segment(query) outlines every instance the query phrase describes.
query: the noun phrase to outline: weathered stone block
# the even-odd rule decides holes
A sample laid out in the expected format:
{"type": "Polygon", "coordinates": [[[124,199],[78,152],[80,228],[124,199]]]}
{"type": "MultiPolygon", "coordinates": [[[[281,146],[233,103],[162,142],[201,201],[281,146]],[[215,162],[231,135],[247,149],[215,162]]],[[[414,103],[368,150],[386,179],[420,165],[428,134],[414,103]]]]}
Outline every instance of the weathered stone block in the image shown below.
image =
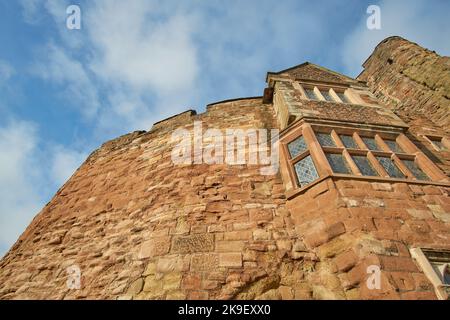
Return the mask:
{"type": "Polygon", "coordinates": [[[335,262],[339,272],[345,272],[352,268],[357,263],[358,259],[358,258],[355,253],[351,250],[338,255],[335,259],[335,262]]]}
{"type": "Polygon", "coordinates": [[[180,287],[182,275],[178,272],[171,272],[173,273],[166,274],[163,279],[163,289],[166,290],[172,290],[179,289],[180,287]]]}
{"type": "Polygon", "coordinates": [[[224,267],[242,267],[242,254],[240,253],[222,253],[220,254],[219,255],[219,266],[224,267]]]}
{"type": "Polygon", "coordinates": [[[217,254],[215,253],[198,253],[200,254],[196,254],[192,255],[191,260],[191,271],[202,271],[213,270],[218,267],[219,263],[219,259],[217,254]]]}
{"type": "Polygon", "coordinates": [[[216,251],[219,252],[242,252],[245,246],[245,242],[243,241],[239,241],[235,240],[237,241],[217,241],[216,244],[216,251]]]}
{"type": "Polygon", "coordinates": [[[253,239],[256,240],[270,240],[270,232],[264,229],[258,229],[253,231],[253,239]]]}
{"type": "Polygon", "coordinates": [[[151,292],[156,295],[162,291],[163,282],[159,279],[152,275],[145,278],[145,283],[143,289],[143,291],[147,292],[151,292]]]}
{"type": "Polygon", "coordinates": [[[144,284],[144,279],[142,278],[138,278],[140,279],[135,280],[130,286],[127,291],[127,294],[134,296],[135,295],[142,291],[144,284]]]}
{"type": "Polygon", "coordinates": [[[183,236],[174,236],[173,238],[171,251],[174,253],[179,253],[183,254],[190,253],[201,252],[214,251],[214,234],[209,234],[203,233],[205,234],[195,234],[183,236]]]}
{"type": "Polygon", "coordinates": [[[169,257],[165,256],[167,257],[162,257],[157,260],[156,265],[156,272],[161,273],[169,273],[175,271],[183,271],[184,263],[183,258],[179,256],[175,256],[169,257]]]}
{"type": "Polygon", "coordinates": [[[169,252],[170,244],[170,238],[168,237],[157,237],[159,238],[155,238],[145,241],[141,246],[141,248],[138,254],[138,258],[141,259],[149,258],[166,254],[169,252]]]}

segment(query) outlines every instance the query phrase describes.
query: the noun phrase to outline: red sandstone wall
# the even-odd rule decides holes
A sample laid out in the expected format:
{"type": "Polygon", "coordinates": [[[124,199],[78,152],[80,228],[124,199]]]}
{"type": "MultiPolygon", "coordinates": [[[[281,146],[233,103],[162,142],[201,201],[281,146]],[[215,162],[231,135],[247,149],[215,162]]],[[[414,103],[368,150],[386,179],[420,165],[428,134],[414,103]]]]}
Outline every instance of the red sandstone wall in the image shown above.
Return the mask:
{"type": "Polygon", "coordinates": [[[409,138],[445,172],[450,176],[450,149],[437,152],[423,136],[432,135],[443,137],[450,141],[450,57],[442,57],[431,51],[423,48],[416,44],[399,37],[391,37],[381,42],[372,54],[364,64],[364,70],[357,79],[367,81],[367,85],[380,101],[392,109],[409,127],[409,138]]]}
{"type": "Polygon", "coordinates": [[[391,37],[382,41],[364,64],[364,71],[358,76],[359,80],[365,81],[374,93],[381,101],[395,110],[401,110],[405,114],[420,114],[429,119],[448,132],[450,125],[450,57],[443,57],[414,43],[408,41],[399,37],[391,37]]]}
{"type": "Polygon", "coordinates": [[[365,299],[435,299],[434,288],[418,267],[409,252],[409,248],[417,246],[450,249],[450,215],[449,188],[402,183],[377,182],[334,179],[328,178],[309,189],[304,193],[288,202],[287,207],[292,214],[298,236],[303,238],[308,250],[316,256],[315,272],[308,275],[308,283],[312,285],[316,298],[365,299]],[[379,266],[381,270],[381,288],[377,290],[369,290],[365,282],[368,277],[367,268],[371,265],[379,266]]]}
{"type": "MultiPolygon", "coordinates": [[[[446,131],[429,120],[423,121],[412,106],[398,113],[402,119],[383,106],[365,106],[303,101],[298,95],[290,79],[275,84],[274,106],[262,104],[261,99],[250,99],[212,105],[205,114],[197,115],[187,112],[158,123],[150,132],[136,132],[108,142],[92,154],[40,213],[0,263],[0,298],[69,299],[73,298],[116,299],[357,299],[389,298],[394,299],[435,299],[432,286],[411,257],[408,248],[420,246],[450,249],[450,213],[449,188],[418,183],[334,178],[329,177],[310,186],[294,197],[287,199],[281,175],[261,176],[259,166],[195,165],[173,166],[170,156],[173,146],[169,141],[173,130],[182,127],[191,130],[194,120],[200,120],[209,128],[274,128],[285,124],[280,119],[284,116],[326,118],[335,120],[403,126],[407,122],[412,125],[408,135],[419,144],[424,123],[431,130],[446,131]],[[369,290],[365,283],[368,265],[379,265],[382,272],[381,290],[369,290]],[[68,290],[66,268],[78,264],[82,274],[81,290],[68,290]]],[[[399,77],[393,75],[392,88],[374,89],[375,94],[389,105],[399,77]]],[[[313,76],[329,81],[329,76],[309,67],[302,72],[294,71],[294,77],[313,76]]],[[[448,165],[448,155],[438,154],[436,163],[445,169],[448,165]]],[[[438,107],[433,113],[433,119],[441,121],[438,107]]],[[[366,95],[372,105],[375,98],[366,95]]],[[[334,76],[332,80],[338,81],[343,78],[334,76]]],[[[368,83],[376,83],[372,76],[368,83]]]]}
{"type": "Polygon", "coordinates": [[[245,100],[210,107],[207,114],[194,116],[189,113],[170,120],[149,133],[137,132],[107,143],[90,157],[36,218],[2,262],[0,266],[0,294],[3,299],[16,298],[60,299],[65,298],[203,299],[258,298],[281,299],[435,298],[432,287],[410,257],[407,246],[418,245],[449,247],[449,211],[448,190],[441,187],[327,179],[286,204],[282,182],[279,176],[261,176],[257,167],[214,165],[199,165],[174,168],[170,160],[169,132],[181,124],[189,129],[194,119],[206,121],[211,127],[272,127],[274,123],[271,107],[263,105],[257,100],[245,100]],[[382,267],[382,289],[369,291],[365,284],[366,268],[371,263],[382,267]],[[78,264],[82,272],[82,290],[69,290],[66,286],[66,266],[78,264]]]}
{"type": "Polygon", "coordinates": [[[260,99],[233,102],[211,106],[207,113],[196,116],[186,113],[159,124],[151,132],[137,132],[107,143],[91,155],[34,220],[0,264],[0,299],[21,298],[55,299],[70,298],[106,298],[169,299],[180,298],[197,299],[278,297],[277,298],[309,297],[311,292],[284,288],[283,284],[301,282],[303,278],[295,276],[303,266],[290,259],[285,265],[282,260],[293,254],[297,242],[289,212],[285,208],[284,188],[280,176],[260,176],[259,166],[195,165],[174,167],[170,157],[172,146],[168,142],[172,131],[181,125],[186,128],[192,127],[193,120],[200,120],[215,128],[271,128],[275,126],[271,106],[262,105],[260,99]],[[82,273],[82,290],[68,290],[66,268],[74,264],[78,265],[82,273]],[[281,281],[283,273],[293,277],[281,281]]]}

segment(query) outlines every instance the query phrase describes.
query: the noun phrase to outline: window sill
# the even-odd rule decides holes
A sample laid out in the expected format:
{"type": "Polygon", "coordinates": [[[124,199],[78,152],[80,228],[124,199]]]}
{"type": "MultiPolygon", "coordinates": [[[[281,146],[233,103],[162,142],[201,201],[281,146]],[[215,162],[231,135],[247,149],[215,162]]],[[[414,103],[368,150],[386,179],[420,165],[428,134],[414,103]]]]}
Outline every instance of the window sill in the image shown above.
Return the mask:
{"type": "Polygon", "coordinates": [[[430,185],[439,186],[450,187],[450,182],[445,182],[427,181],[404,179],[364,176],[359,176],[344,174],[334,174],[330,175],[327,175],[320,178],[303,187],[287,191],[286,193],[287,201],[305,192],[314,186],[320,183],[329,178],[333,180],[337,180],[344,179],[364,181],[375,182],[400,183],[404,183],[418,185],[430,185]]]}

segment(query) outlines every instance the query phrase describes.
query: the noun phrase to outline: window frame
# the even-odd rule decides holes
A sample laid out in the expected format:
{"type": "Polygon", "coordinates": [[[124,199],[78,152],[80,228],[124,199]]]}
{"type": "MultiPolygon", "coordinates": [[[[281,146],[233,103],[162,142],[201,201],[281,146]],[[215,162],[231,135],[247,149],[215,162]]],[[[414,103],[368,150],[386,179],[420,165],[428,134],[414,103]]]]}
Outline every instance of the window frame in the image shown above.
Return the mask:
{"type": "MultiPolygon", "coordinates": [[[[318,146],[313,146],[314,142],[311,138],[311,132],[307,132],[310,130],[304,128],[300,128],[289,135],[283,138],[285,140],[281,144],[285,160],[287,161],[287,165],[289,177],[295,189],[308,187],[312,182],[307,185],[303,186],[300,185],[299,180],[296,173],[294,165],[299,161],[310,155],[315,168],[318,175],[318,180],[322,177],[328,173],[323,170],[323,166],[320,165],[320,161],[317,156],[316,152],[311,152],[311,150],[318,146]],[[294,157],[291,156],[287,145],[301,136],[305,137],[304,138],[306,146],[307,144],[307,149],[294,157]]],[[[318,140],[314,141],[318,144],[318,140]]]]}
{"type": "Polygon", "coordinates": [[[450,250],[444,250],[416,247],[418,248],[410,248],[411,257],[416,261],[422,271],[428,279],[432,284],[434,288],[437,297],[441,300],[446,300],[450,299],[450,285],[445,283],[441,280],[440,276],[435,270],[430,259],[426,254],[428,252],[444,252],[449,255],[449,264],[450,262],[450,250]]]}
{"type": "Polygon", "coordinates": [[[302,92],[303,98],[308,100],[309,101],[319,101],[321,100],[318,95],[315,89],[317,88],[314,86],[302,86],[302,92]],[[307,91],[307,90],[312,91],[316,98],[317,99],[313,99],[308,96],[307,91]]]}
{"type": "Polygon", "coordinates": [[[297,82],[303,99],[310,101],[319,101],[335,103],[352,104],[358,103],[348,94],[345,93],[351,89],[348,87],[343,87],[336,85],[329,85],[321,84],[309,83],[297,82]],[[310,99],[306,92],[306,89],[313,91],[317,99],[310,99]],[[326,91],[329,95],[333,101],[328,100],[323,96],[322,91],[326,91]],[[341,93],[347,101],[343,101],[337,93],[341,93]]]}
{"type": "Polygon", "coordinates": [[[352,127],[338,127],[320,124],[311,124],[303,122],[292,127],[286,135],[282,137],[282,148],[286,159],[290,179],[294,189],[303,189],[327,176],[356,177],[371,179],[378,179],[407,182],[433,183],[448,182],[447,176],[402,133],[379,130],[364,129],[352,127]],[[304,186],[299,184],[294,164],[309,155],[310,155],[318,175],[318,179],[304,186]],[[340,153],[351,173],[335,173],[327,159],[326,153],[340,153]],[[302,135],[308,148],[292,159],[287,145],[302,135]],[[404,177],[391,177],[377,159],[378,156],[390,158],[404,177]],[[366,157],[370,165],[377,175],[363,175],[352,156],[362,156],[366,157]],[[416,165],[430,180],[418,179],[402,160],[413,160],[416,165]],[[318,133],[330,134],[335,146],[321,146],[317,137],[318,133]],[[346,148],[339,135],[351,136],[359,149],[346,148]],[[369,150],[362,139],[363,136],[374,138],[380,150],[369,150]],[[385,139],[395,141],[402,152],[394,152],[384,141],[385,139]]]}
{"type": "Polygon", "coordinates": [[[441,152],[447,151],[450,149],[445,142],[446,140],[446,138],[442,136],[432,135],[423,135],[423,136],[427,141],[427,142],[431,144],[431,145],[436,151],[441,152]],[[443,148],[442,148],[435,144],[435,140],[436,142],[438,140],[443,146],[443,148]]]}

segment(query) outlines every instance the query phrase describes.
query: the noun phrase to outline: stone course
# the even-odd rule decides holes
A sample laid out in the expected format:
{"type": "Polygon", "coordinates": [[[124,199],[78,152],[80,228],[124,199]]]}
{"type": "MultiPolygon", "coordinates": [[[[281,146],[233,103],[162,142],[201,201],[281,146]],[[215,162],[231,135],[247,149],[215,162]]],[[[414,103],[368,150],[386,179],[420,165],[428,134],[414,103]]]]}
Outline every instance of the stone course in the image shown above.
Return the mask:
{"type": "Polygon", "coordinates": [[[409,249],[417,246],[450,250],[450,190],[449,185],[387,179],[352,178],[328,175],[294,194],[284,167],[275,175],[261,176],[259,165],[194,164],[175,165],[170,158],[174,145],[170,138],[176,128],[193,129],[194,121],[202,121],[205,127],[223,129],[285,128],[296,121],[309,118],[406,128],[408,137],[444,171],[449,172],[449,153],[431,151],[422,133],[448,135],[448,103],[444,59],[400,38],[390,38],[379,45],[365,65],[365,70],[357,80],[306,64],[268,76],[275,79],[272,103],[261,97],[237,99],[209,105],[205,113],[185,112],[157,123],[148,131],[137,131],[107,142],[92,153],[35,218],[0,263],[0,299],[333,299],[436,299],[433,286],[411,256],[409,249]],[[359,105],[303,100],[295,86],[295,79],[339,82],[358,91],[367,103],[359,105]],[[366,285],[367,267],[372,265],[381,267],[381,289],[370,290],[366,285]],[[69,289],[67,283],[69,266],[78,266],[81,272],[80,290],[69,289]],[[445,78],[440,81],[430,73],[434,71],[445,78]],[[403,88],[402,80],[411,85],[411,90],[403,88]]]}

